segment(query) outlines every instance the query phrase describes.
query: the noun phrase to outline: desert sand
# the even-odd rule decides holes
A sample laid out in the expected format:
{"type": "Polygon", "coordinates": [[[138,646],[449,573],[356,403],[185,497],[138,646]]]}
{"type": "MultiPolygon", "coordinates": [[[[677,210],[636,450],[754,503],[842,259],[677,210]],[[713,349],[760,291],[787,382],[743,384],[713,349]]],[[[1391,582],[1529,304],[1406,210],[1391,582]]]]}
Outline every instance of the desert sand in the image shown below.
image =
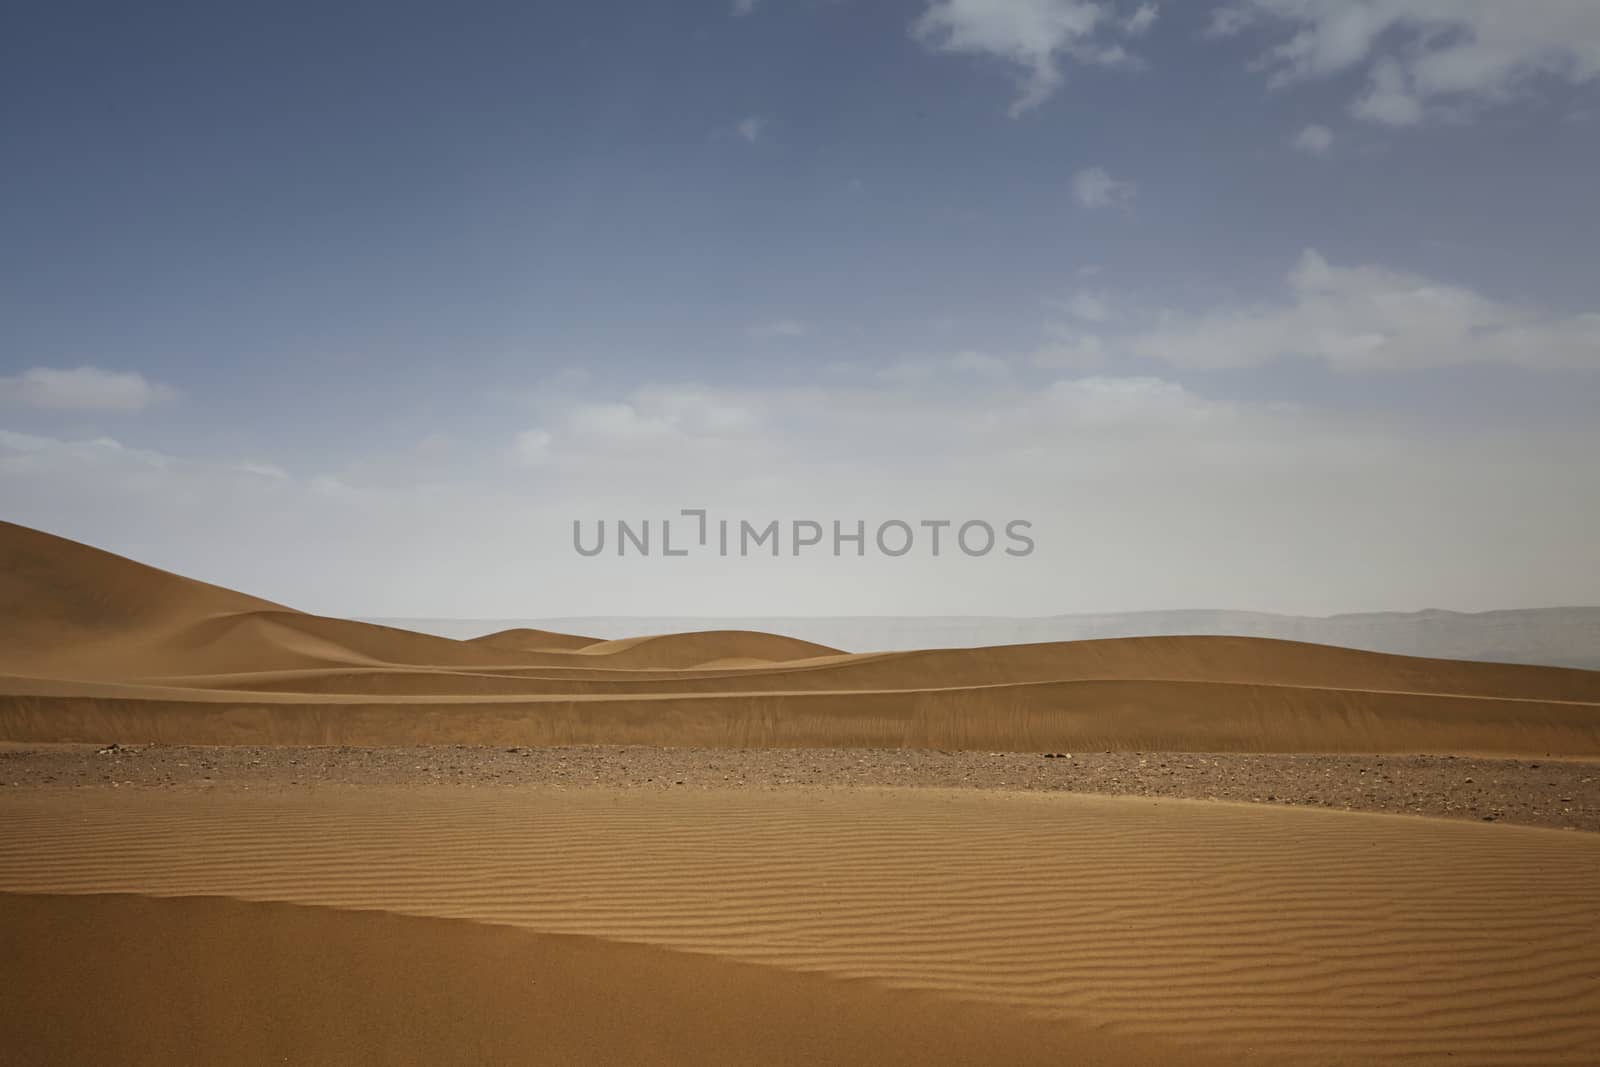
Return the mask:
{"type": "MultiPolygon", "coordinates": [[[[6,798],[0,843],[0,887],[9,892],[220,897],[498,924],[726,960],[845,982],[868,1014],[881,989],[903,989],[1096,1033],[1103,1048],[1126,1036],[1129,1063],[1156,1047],[1155,1063],[1204,1054],[1269,1063],[1592,1063],[1600,1041],[1600,836],[1519,827],[1202,802],[920,790],[642,792],[330,787],[282,794],[90,790],[6,798]]],[[[741,981],[708,987],[688,1018],[749,1014],[741,981]]],[[[223,939],[213,943],[223,985],[265,981],[250,956],[223,939]]],[[[640,975],[620,973],[623,988],[575,1008],[593,1029],[628,1025],[605,1006],[640,975]]],[[[106,917],[96,950],[103,959],[149,943],[106,917]]],[[[1075,1042],[1021,1029],[1017,1036],[1068,1063],[1075,1042]]],[[[100,1003],[82,1002],[89,1038],[106,1032],[100,1003]]],[[[886,1062],[880,1046],[866,1042],[844,1062],[886,1062]]],[[[57,967],[83,969],[82,957],[36,965],[60,982],[57,967]]],[[[483,1028],[499,1026],[488,1007],[472,1015],[483,1028]]],[[[336,1000],[300,1010],[340,1016],[336,1000]]],[[[556,996],[584,997],[553,978],[556,996]]],[[[189,966],[171,946],[168,968],[189,966]]]]}
{"type": "Polygon", "coordinates": [[[1600,757],[1600,671],[1411,658],[1254,638],[1163,637],[854,655],[767,633],[711,632],[592,642],[578,636],[520,630],[461,641],[302,613],[15,525],[0,524],[0,608],[8,629],[0,653],[0,740],[197,744],[617,744],[722,747],[913,747],[942,749],[1427,753],[1600,757]]]}
{"type": "Polygon", "coordinates": [[[6,969],[30,980],[9,984],[0,1012],[9,1055],[24,1063],[404,1064],[437,1065],[626,1063],[735,1065],[864,1062],[910,1067],[929,1063],[1059,1065],[1065,1050],[1079,1064],[1160,1064],[1168,1047],[1041,1019],[992,1005],[972,1005],[875,983],[834,981],[822,976],[630,943],[395,913],[251,903],[220,897],[161,898],[102,893],[78,896],[0,895],[0,924],[8,950],[6,969]],[[39,1025],[62,1014],[60,1004],[94,1005],[92,1025],[39,1025]],[[185,1017],[182,1029],[151,1025],[176,1011],[185,1017]]]}
{"type": "Polygon", "coordinates": [[[0,1048],[28,1063],[936,1063],[1593,1064],[1600,1058],[1600,839],[1591,820],[1600,736],[1600,674],[1568,669],[1418,659],[1256,638],[1167,637],[855,655],[770,633],[714,632],[615,640],[520,629],[462,641],[307,614],[18,526],[0,524],[0,983],[0,1048]],[[1331,796],[1368,811],[1311,809],[1331,796]]]}

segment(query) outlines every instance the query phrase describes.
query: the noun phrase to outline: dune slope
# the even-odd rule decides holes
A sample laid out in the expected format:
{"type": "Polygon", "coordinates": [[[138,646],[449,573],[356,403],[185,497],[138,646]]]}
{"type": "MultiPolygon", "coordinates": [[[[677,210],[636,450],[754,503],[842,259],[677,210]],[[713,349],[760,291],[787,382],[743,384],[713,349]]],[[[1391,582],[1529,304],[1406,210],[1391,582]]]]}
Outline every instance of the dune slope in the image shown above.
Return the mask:
{"type": "Polygon", "coordinates": [[[716,1065],[854,1063],[885,1065],[1083,1064],[1122,1067],[1168,1063],[1179,1050],[1157,1042],[1109,1035],[992,1006],[967,1005],[922,993],[639,945],[454,920],[210,898],[161,899],[131,895],[35,896],[0,894],[0,982],[0,1048],[30,1065],[219,1063],[277,1065],[284,1063],[462,1065],[537,1063],[716,1065]]]}
{"type": "Polygon", "coordinates": [[[298,612],[14,525],[0,523],[0,598],[8,639],[0,644],[0,740],[316,744],[510,744],[597,743],[722,746],[906,746],[1021,750],[1091,748],[1237,751],[1442,752],[1540,756],[1600,757],[1600,672],[1411,658],[1282,641],[1232,637],[1160,637],[857,655],[774,634],[721,630],[608,641],[540,631],[509,631],[464,641],[298,612]]]}

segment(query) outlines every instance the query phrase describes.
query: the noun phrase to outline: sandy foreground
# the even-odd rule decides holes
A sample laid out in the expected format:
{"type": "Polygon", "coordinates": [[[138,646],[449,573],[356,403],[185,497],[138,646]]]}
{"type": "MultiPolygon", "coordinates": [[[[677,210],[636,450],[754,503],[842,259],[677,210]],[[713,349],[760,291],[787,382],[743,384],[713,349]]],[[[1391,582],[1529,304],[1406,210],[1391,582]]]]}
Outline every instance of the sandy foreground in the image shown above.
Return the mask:
{"type": "Polygon", "coordinates": [[[0,1014],[9,1054],[26,1063],[407,1064],[774,1064],[869,1063],[910,1066],[934,1063],[1096,1064],[1163,1063],[1170,1050],[1162,1044],[1039,1019],[996,1005],[967,1004],[928,994],[590,937],[545,934],[500,925],[206,897],[96,896],[0,896],[0,921],[15,968],[35,979],[9,987],[0,1014]],[[59,1005],[87,1000],[99,1006],[88,1029],[59,1005]],[[176,1010],[185,1018],[182,1027],[160,1025],[176,1010]]]}
{"type": "Polygon", "coordinates": [[[29,991],[0,1008],[0,1047],[30,1049],[26,1062],[1169,1063],[1173,1062],[1593,1064],[1600,1042],[1600,835],[1468,822],[1164,799],[930,789],[583,789],[321,786],[293,790],[30,788],[0,792],[0,923],[4,988],[29,991]]]}
{"type": "Polygon", "coordinates": [[[1597,1064],[1600,1051],[1600,672],[1412,658],[1245,637],[1173,637],[853,654],[774,634],[710,631],[613,640],[521,629],[460,641],[309,614],[4,522],[0,526],[0,1062],[30,1064],[1373,1064],[1597,1064]]]}

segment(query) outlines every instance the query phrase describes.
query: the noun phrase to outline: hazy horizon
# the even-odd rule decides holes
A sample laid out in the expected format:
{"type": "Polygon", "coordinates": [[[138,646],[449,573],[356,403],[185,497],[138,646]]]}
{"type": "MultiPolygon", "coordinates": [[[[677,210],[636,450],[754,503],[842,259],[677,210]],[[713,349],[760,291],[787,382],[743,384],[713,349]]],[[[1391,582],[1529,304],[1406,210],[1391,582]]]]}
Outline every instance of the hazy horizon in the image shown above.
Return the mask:
{"type": "Polygon", "coordinates": [[[1365,613],[1319,617],[1208,609],[1019,617],[987,616],[608,616],[478,619],[367,617],[360,620],[458,639],[472,639],[507,630],[527,628],[608,640],[699,631],[753,631],[779,634],[853,653],[1010,645],[1136,637],[1214,635],[1287,640],[1412,656],[1538,664],[1600,670],[1600,607],[1568,607],[1467,613],[1441,611],[1365,613]]]}
{"type": "MultiPolygon", "coordinates": [[[[809,619],[864,619],[887,618],[942,619],[1018,619],[1035,620],[1122,615],[1241,614],[1323,619],[1388,615],[1411,616],[1434,614],[1476,616],[1496,614],[1577,611],[1600,611],[1600,605],[1569,604],[1528,607],[1499,608],[1468,612],[1437,608],[1424,608],[1408,611],[1388,610],[1336,613],[1328,615],[1296,615],[1278,612],[1259,612],[1248,609],[1207,607],[1181,607],[1120,612],[1065,612],[1036,615],[996,615],[948,613],[898,614],[891,615],[803,614],[768,616],[743,616],[748,618],[763,617],[809,619]]],[[[364,621],[379,622],[404,619],[458,622],[520,622],[563,619],[679,618],[717,620],[731,617],[724,615],[599,615],[533,616],[525,615],[498,617],[458,616],[355,616],[364,621]]]]}

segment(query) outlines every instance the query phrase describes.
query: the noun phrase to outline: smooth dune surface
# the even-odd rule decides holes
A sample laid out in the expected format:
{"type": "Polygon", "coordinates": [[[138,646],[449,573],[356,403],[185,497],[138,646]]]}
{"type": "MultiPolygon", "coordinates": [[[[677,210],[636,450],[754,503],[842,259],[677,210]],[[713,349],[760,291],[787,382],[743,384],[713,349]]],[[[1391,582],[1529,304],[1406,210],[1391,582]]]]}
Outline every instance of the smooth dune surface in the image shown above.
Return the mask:
{"type": "Polygon", "coordinates": [[[1212,1062],[1188,1050],[867,982],[852,982],[650,946],[391,913],[243,902],[219,897],[158,898],[124,895],[42,896],[0,894],[0,982],[0,1044],[8,1061],[39,1067],[87,1064],[411,1064],[424,1065],[553,1064],[708,1065],[870,1063],[886,1067],[926,1065],[1161,1065],[1180,1053],[1193,1062],[1212,1062]]]}
{"type": "Polygon", "coordinates": [[[608,744],[1234,751],[1429,752],[1600,757],[1600,672],[1401,657],[1300,643],[1236,637],[1161,637],[853,655],[789,637],[740,631],[715,631],[604,641],[543,631],[513,630],[465,641],[309,614],[158,570],[39,531],[0,523],[0,740],[316,744],[608,744]]]}
{"type": "MultiPolygon", "coordinates": [[[[1592,835],[1413,818],[1122,798],[890,791],[625,794],[595,790],[329,789],[268,794],[102,790],[0,797],[0,890],[14,893],[203,895],[490,923],[662,949],[980,1005],[1116,1039],[1272,1063],[1594,1064],[1600,1052],[1600,839],[1592,835]]],[[[850,984],[868,1011],[874,995],[850,984]]]]}

